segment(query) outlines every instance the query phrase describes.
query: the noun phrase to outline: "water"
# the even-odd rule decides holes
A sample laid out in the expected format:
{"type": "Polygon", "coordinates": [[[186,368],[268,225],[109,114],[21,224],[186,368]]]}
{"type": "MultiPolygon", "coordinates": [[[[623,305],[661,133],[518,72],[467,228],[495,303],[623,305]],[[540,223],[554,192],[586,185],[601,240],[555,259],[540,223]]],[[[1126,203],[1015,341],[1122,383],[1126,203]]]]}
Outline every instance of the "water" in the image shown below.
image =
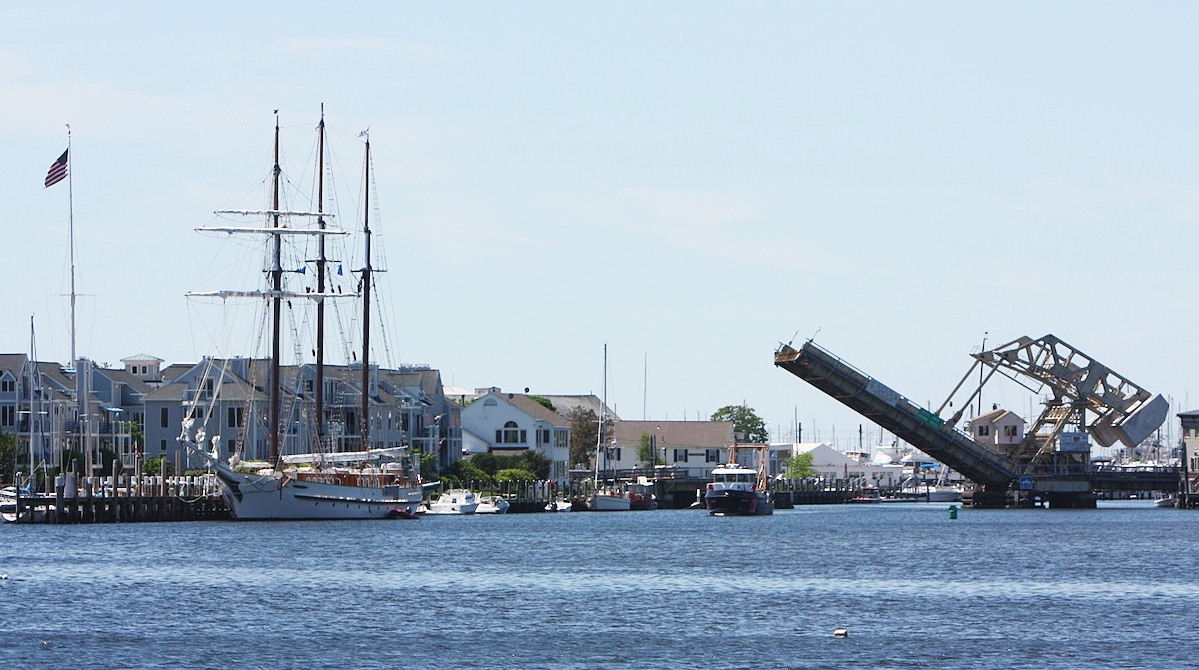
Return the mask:
{"type": "Polygon", "coordinates": [[[944,504],[806,507],[757,518],[716,518],[697,511],[550,514],[425,518],[418,521],[249,523],[219,522],[0,528],[0,600],[0,663],[5,667],[143,668],[406,668],[457,667],[564,668],[1193,668],[1193,624],[1199,617],[1199,513],[1127,503],[1092,511],[964,510],[951,522],[944,504]],[[849,628],[849,638],[832,637],[838,627],[849,628]]]}

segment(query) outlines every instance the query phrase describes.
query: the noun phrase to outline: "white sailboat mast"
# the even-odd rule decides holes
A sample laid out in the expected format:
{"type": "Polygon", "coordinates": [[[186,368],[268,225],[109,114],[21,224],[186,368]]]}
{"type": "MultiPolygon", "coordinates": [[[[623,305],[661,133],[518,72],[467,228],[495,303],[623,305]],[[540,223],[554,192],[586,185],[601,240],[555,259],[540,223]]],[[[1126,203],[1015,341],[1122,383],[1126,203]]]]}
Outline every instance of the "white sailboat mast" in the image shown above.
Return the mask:
{"type": "MultiPolygon", "coordinates": [[[[604,447],[605,429],[607,421],[607,406],[606,402],[607,374],[607,344],[605,341],[604,345],[603,368],[602,391],[602,402],[601,413],[597,435],[596,459],[594,481],[594,488],[598,490],[600,481],[599,477],[601,453],[604,447]]],[[[606,461],[606,452],[602,452],[605,454],[606,461]]]]}

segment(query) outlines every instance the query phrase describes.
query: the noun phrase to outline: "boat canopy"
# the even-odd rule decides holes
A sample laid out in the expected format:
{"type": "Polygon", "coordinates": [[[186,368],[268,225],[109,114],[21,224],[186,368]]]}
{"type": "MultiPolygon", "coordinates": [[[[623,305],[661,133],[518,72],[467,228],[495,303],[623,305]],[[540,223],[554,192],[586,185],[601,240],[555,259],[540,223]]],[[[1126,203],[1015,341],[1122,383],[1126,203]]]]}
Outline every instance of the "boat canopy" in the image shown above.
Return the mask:
{"type": "Polygon", "coordinates": [[[290,464],[322,462],[320,463],[354,463],[372,460],[382,457],[393,457],[402,455],[407,451],[407,447],[393,447],[389,448],[349,452],[317,453],[310,453],[286,455],[281,457],[281,461],[290,464]]]}

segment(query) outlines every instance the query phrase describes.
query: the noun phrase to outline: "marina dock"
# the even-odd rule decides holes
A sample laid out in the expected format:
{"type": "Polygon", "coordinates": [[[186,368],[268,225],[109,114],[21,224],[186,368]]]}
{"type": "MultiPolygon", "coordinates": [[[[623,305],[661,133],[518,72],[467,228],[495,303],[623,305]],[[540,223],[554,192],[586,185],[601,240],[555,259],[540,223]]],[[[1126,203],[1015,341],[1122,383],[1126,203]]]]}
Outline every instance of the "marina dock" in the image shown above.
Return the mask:
{"type": "Polygon", "coordinates": [[[121,523],[229,519],[229,514],[220,495],[219,484],[206,476],[141,476],[93,477],[81,478],[80,486],[75,485],[76,479],[72,473],[55,477],[52,490],[35,494],[16,492],[11,520],[15,523],[34,524],[121,523]]]}

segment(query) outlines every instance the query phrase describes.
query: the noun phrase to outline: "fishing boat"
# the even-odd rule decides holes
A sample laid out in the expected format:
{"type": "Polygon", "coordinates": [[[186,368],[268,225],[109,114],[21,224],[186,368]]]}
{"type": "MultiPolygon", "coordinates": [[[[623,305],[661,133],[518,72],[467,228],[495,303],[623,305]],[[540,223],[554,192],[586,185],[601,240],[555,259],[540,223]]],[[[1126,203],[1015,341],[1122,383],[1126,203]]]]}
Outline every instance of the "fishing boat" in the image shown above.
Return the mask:
{"type": "Polygon", "coordinates": [[[560,495],[559,496],[551,500],[544,508],[546,512],[571,512],[573,508],[573,503],[569,500],[560,495]]]}
{"type": "Polygon", "coordinates": [[[474,515],[480,505],[480,499],[474,492],[464,489],[448,489],[427,506],[427,515],[474,515]]]}
{"type": "Polygon", "coordinates": [[[637,511],[645,511],[657,509],[657,500],[653,490],[653,484],[647,477],[641,476],[635,481],[631,481],[627,486],[628,495],[630,502],[630,510],[637,511]]]}
{"type": "MultiPolygon", "coordinates": [[[[251,217],[264,223],[253,226],[204,227],[198,230],[265,237],[268,241],[267,273],[270,285],[264,290],[241,291],[233,290],[188,294],[226,299],[245,297],[267,300],[270,314],[271,355],[265,383],[269,388],[269,411],[266,421],[268,460],[265,467],[248,472],[238,466],[236,455],[227,461],[219,457],[219,434],[208,441],[205,426],[218,394],[195,393],[183,422],[179,440],[188,452],[203,459],[220,480],[224,499],[234,520],[413,518],[423,497],[419,474],[419,453],[409,453],[406,447],[372,448],[370,431],[373,420],[370,409],[370,295],[372,281],[370,213],[370,140],[365,134],[365,174],[363,228],[365,251],[359,292],[348,296],[361,298],[362,333],[359,437],[362,450],[347,452],[331,452],[324,440],[322,395],[324,302],[344,295],[326,288],[325,238],[348,233],[326,224],[333,216],[323,210],[325,131],[323,112],[318,130],[320,173],[316,211],[286,211],[280,206],[279,122],[276,114],[271,208],[264,210],[222,210],[216,214],[251,217]],[[281,314],[284,304],[306,299],[314,301],[317,308],[317,380],[315,387],[316,450],[311,453],[286,456],[281,453],[281,314]],[[316,263],[317,285],[315,290],[286,290],[284,283],[283,239],[316,235],[319,251],[316,263]],[[206,407],[200,400],[206,396],[210,404],[206,407]]],[[[223,378],[223,371],[207,370],[204,378],[223,378]]]]}
{"type": "Polygon", "coordinates": [[[608,465],[610,461],[612,445],[608,443],[606,432],[608,421],[607,394],[607,344],[604,343],[604,366],[602,390],[602,413],[597,434],[597,442],[592,492],[588,500],[588,510],[593,511],[629,511],[631,502],[627,491],[618,485],[614,473],[609,472],[608,465]],[[601,462],[604,466],[601,472],[601,462]]]}
{"type": "Polygon", "coordinates": [[[712,472],[713,482],[708,484],[704,497],[705,505],[710,515],[729,516],[748,516],[773,515],[774,506],[768,493],[767,478],[765,474],[765,445],[759,447],[762,454],[759,460],[760,469],[754,470],[737,462],[737,452],[738,446],[735,442],[730,448],[729,462],[716,467],[712,472]]]}

